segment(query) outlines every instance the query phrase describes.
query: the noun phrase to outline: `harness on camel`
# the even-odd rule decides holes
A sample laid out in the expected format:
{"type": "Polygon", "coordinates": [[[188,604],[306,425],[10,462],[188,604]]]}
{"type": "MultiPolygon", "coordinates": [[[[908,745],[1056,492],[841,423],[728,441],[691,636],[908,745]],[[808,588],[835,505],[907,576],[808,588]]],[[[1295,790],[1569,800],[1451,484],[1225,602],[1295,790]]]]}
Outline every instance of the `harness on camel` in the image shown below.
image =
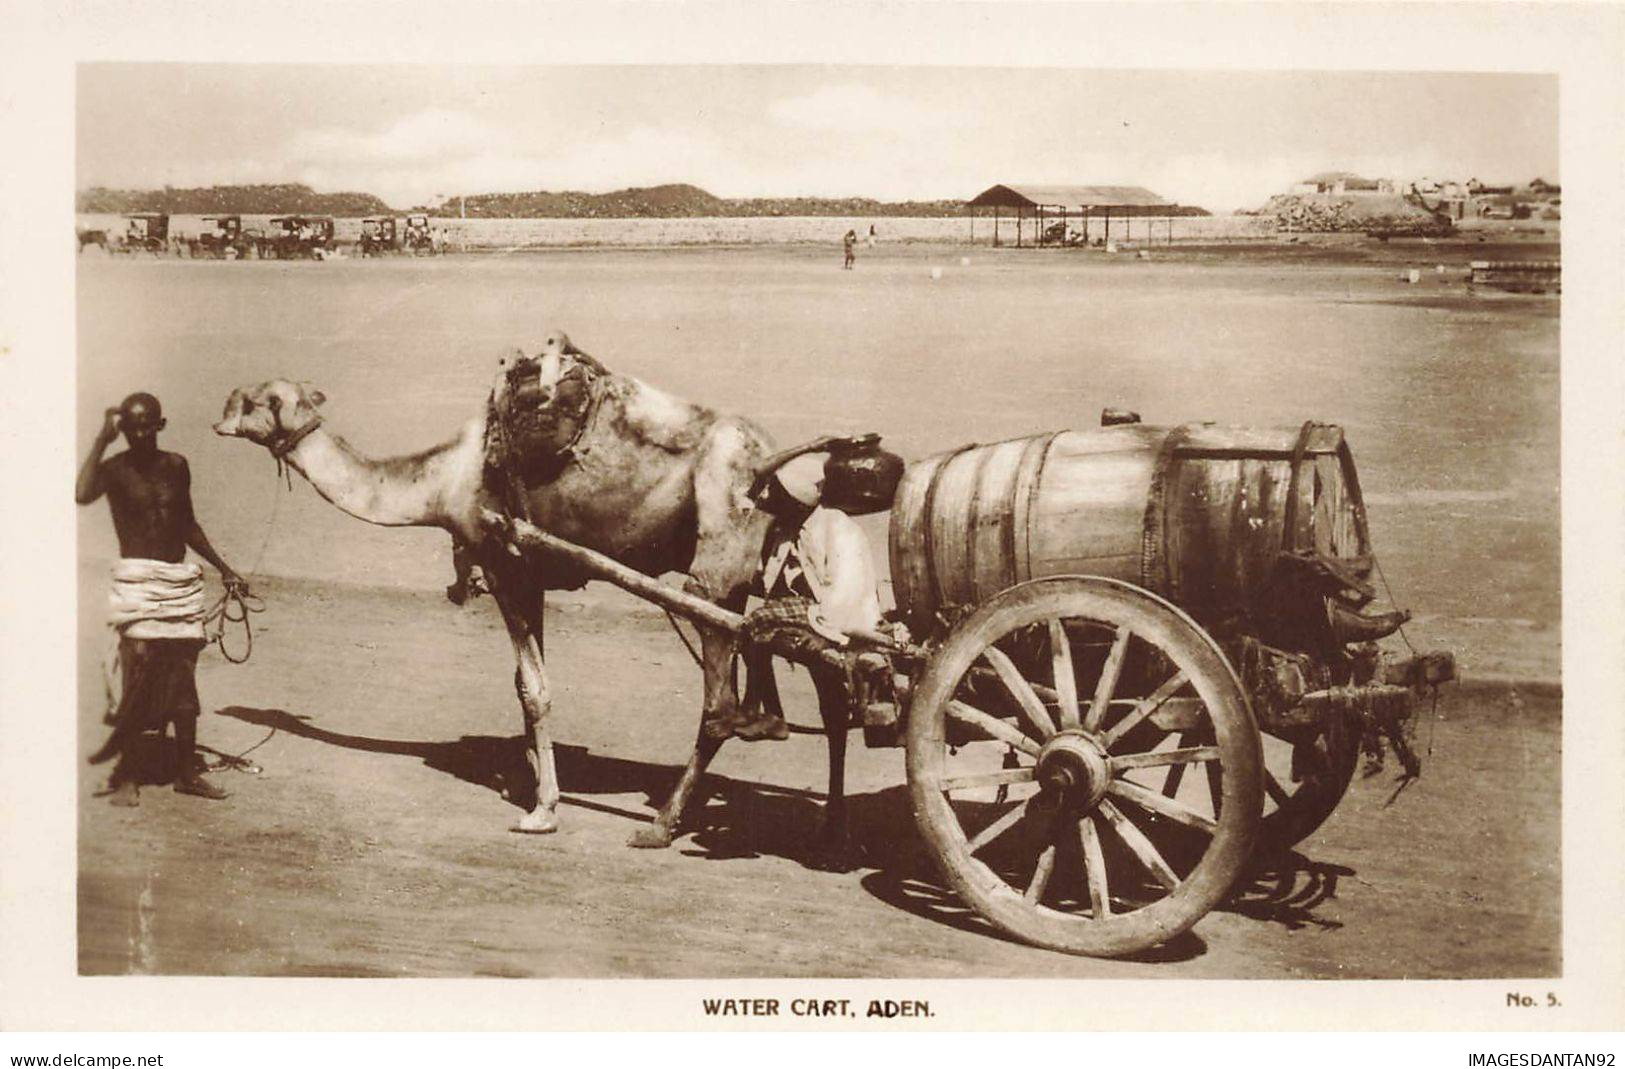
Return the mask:
{"type": "MultiPolygon", "coordinates": [[[[541,360],[516,351],[504,374],[503,389],[493,389],[488,397],[484,437],[485,480],[507,518],[533,522],[526,488],[555,480],[570,464],[579,462],[589,449],[583,443],[594,424],[608,388],[610,373],[602,364],[564,340],[559,352],[572,360],[553,387],[544,404],[536,400],[541,391],[541,360]]],[[[559,575],[576,578],[578,569],[561,562],[549,562],[556,585],[571,587],[584,585],[588,577],[580,574],[578,582],[561,582],[559,575]]]]}

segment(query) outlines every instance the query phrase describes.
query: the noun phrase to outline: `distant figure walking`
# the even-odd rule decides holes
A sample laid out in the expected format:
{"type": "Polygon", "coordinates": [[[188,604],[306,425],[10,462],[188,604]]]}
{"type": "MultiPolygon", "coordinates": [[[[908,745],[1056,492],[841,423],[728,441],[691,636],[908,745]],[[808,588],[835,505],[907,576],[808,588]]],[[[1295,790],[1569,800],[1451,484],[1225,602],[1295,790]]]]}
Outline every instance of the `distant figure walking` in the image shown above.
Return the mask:
{"type": "Polygon", "coordinates": [[[857,237],[855,230],[849,229],[843,239],[844,256],[843,269],[851,269],[855,262],[855,252],[857,237]]]}
{"type": "Polygon", "coordinates": [[[876,247],[878,238],[875,224],[870,224],[867,239],[867,246],[871,251],[876,247]]]}

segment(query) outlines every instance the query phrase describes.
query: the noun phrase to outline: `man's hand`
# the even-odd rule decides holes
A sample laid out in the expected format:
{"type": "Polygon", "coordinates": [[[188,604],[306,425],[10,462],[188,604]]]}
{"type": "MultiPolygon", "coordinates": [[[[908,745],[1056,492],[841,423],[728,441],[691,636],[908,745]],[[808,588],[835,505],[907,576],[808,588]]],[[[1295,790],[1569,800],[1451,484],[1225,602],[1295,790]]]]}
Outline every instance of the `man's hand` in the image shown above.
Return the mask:
{"type": "Polygon", "coordinates": [[[104,423],[98,434],[98,441],[105,445],[110,443],[116,439],[120,432],[120,424],[121,410],[117,407],[110,407],[105,410],[104,417],[104,423]]]}
{"type": "Polygon", "coordinates": [[[232,570],[225,569],[220,573],[227,593],[241,597],[247,597],[250,593],[248,585],[244,579],[232,570]]]}

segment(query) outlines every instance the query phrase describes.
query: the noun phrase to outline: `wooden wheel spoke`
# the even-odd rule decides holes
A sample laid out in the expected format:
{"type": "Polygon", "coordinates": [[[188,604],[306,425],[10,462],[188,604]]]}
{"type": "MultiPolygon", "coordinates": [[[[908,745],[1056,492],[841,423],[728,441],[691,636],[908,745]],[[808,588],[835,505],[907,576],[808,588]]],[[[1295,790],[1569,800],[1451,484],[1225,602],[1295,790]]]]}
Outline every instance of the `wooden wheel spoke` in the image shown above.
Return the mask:
{"type": "MultiPolygon", "coordinates": [[[[1181,785],[1184,773],[1188,766],[1184,764],[1170,765],[1161,793],[1166,797],[1172,798],[1176,796],[1181,785]]],[[[1177,740],[1182,749],[1191,739],[1191,735],[1181,731],[1177,740]]]]}
{"type": "Polygon", "coordinates": [[[1176,800],[1127,780],[1115,779],[1107,786],[1107,792],[1115,797],[1132,802],[1144,809],[1193,828],[1211,833],[1218,829],[1215,821],[1193,810],[1176,800]]]}
{"type": "Polygon", "coordinates": [[[1110,802],[1103,800],[1100,804],[1100,811],[1111,824],[1115,833],[1161,885],[1170,890],[1178,886],[1180,880],[1155,846],[1138,827],[1110,802]]]}
{"type": "Polygon", "coordinates": [[[1123,665],[1132,631],[1124,625],[1117,628],[1113,644],[1103,664],[1084,727],[1091,731],[1098,730],[1104,718],[1112,696],[1120,679],[1123,665]]]}
{"type": "Polygon", "coordinates": [[[990,645],[982,654],[993,668],[1005,688],[1016,700],[1021,712],[1041,739],[1047,739],[1055,734],[1056,728],[1042,702],[1031,686],[1007,655],[996,647],[990,645]]]}
{"type": "Polygon", "coordinates": [[[1216,763],[1208,763],[1205,767],[1211,803],[1216,816],[1221,812],[1222,798],[1222,771],[1220,765],[1216,763]]]}
{"type": "Polygon", "coordinates": [[[1108,767],[1115,773],[1129,769],[1176,765],[1218,760],[1221,752],[1217,746],[1197,746],[1116,756],[1108,758],[1108,767]]]}
{"type": "Polygon", "coordinates": [[[1000,817],[979,832],[967,842],[967,853],[974,854],[1007,832],[1026,816],[1028,809],[1028,802],[1023,802],[1000,817]]]}
{"type": "Polygon", "coordinates": [[[1033,781],[1035,773],[1033,766],[1002,769],[990,772],[968,774],[945,778],[941,783],[941,789],[947,792],[1033,781]]]}
{"type": "Polygon", "coordinates": [[[1110,915],[1109,889],[1104,856],[1095,822],[1091,817],[1085,816],[1079,821],[1078,828],[1087,885],[1093,917],[1098,920],[1110,915]]]}
{"type": "Polygon", "coordinates": [[[1291,795],[1267,769],[1263,769],[1264,787],[1269,797],[1278,807],[1286,805],[1290,799],[1291,795]]]}
{"type": "Polygon", "coordinates": [[[1055,844],[1049,844],[1039,856],[1032,879],[1023,897],[1027,902],[1036,904],[1040,902],[1054,868],[1057,850],[1055,844]]]}
{"type": "MultiPolygon", "coordinates": [[[[1176,940],[1242,885],[1256,831],[1268,805],[1261,770],[1263,750],[1245,691],[1227,661],[1226,647],[1164,600],[1131,585],[1098,576],[1058,575],[1015,584],[960,618],[932,650],[910,691],[907,762],[910,803],[926,845],[950,886],[967,906],[1010,937],[1066,952],[1119,957],[1176,940]],[[1204,778],[1221,787],[1226,810],[1210,809],[1200,785],[1204,778]]],[[[1302,792],[1282,768],[1275,775],[1297,805],[1302,792]]]]}
{"type": "MultiPolygon", "coordinates": [[[[1154,712],[1188,682],[1187,674],[1182,668],[1161,685],[1149,696],[1140,702],[1120,721],[1104,734],[1101,742],[1108,750],[1154,712]]],[[[1096,711],[1092,708],[1090,716],[1092,721],[1096,711]]]]}
{"type": "Polygon", "coordinates": [[[1048,623],[1056,697],[1062,729],[1075,729],[1081,726],[1077,697],[1075,673],[1070,644],[1065,632],[1063,621],[1053,617],[1048,623]]]}
{"type": "Polygon", "coordinates": [[[955,719],[981,731],[989,738],[1007,743],[1036,758],[1040,749],[1039,745],[1017,728],[961,701],[954,700],[947,703],[946,712],[955,719]]]}

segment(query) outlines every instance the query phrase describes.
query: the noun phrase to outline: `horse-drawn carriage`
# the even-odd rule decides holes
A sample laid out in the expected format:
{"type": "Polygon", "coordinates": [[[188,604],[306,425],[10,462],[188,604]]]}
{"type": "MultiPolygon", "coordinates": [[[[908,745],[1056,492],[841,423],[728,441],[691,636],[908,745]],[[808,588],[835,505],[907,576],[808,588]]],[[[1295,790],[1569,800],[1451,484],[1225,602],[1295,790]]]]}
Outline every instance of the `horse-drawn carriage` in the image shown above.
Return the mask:
{"type": "Polygon", "coordinates": [[[438,252],[430,226],[428,216],[420,214],[406,217],[402,246],[403,250],[410,255],[432,255],[438,252]]]}
{"type": "MultiPolygon", "coordinates": [[[[889,658],[894,693],[862,711],[868,744],[902,744],[917,824],[948,881],[963,900],[995,925],[1033,944],[1076,953],[1114,956],[1142,951],[1186,931],[1233,892],[1256,848],[1283,849],[1313,833],[1343,798],[1360,755],[1392,746],[1409,776],[1418,769],[1406,735],[1416,697],[1454,676],[1453,660],[1444,652],[1391,661],[1375,644],[1403,624],[1405,613],[1372,613],[1374,561],[1354,462],[1339,427],[1312,423],[1291,430],[1149,426],[1118,417],[1096,430],[1066,431],[950,451],[915,464],[904,474],[891,506],[889,552],[897,621],[912,636],[850,635],[851,647],[889,658]]],[[[490,512],[485,521],[516,547],[544,552],[708,626],[739,632],[743,618],[511,517],[490,512]]]]}
{"type": "Polygon", "coordinates": [[[361,223],[361,231],[357,246],[357,252],[361,257],[378,256],[399,252],[400,246],[398,241],[397,220],[392,216],[364,218],[361,223]]]}
{"type": "Polygon", "coordinates": [[[255,248],[254,236],[244,231],[240,215],[224,215],[203,218],[204,223],[212,226],[187,242],[190,257],[229,260],[246,259],[255,248]]]}
{"type": "Polygon", "coordinates": [[[273,218],[268,222],[273,231],[260,239],[257,249],[261,258],[288,259],[322,259],[330,255],[334,247],[335,223],[333,217],[291,215],[273,218]]]}
{"type": "Polygon", "coordinates": [[[110,251],[129,253],[143,251],[162,256],[168,249],[169,235],[169,216],[164,213],[133,213],[126,216],[126,226],[120,240],[111,247],[110,251]]]}

